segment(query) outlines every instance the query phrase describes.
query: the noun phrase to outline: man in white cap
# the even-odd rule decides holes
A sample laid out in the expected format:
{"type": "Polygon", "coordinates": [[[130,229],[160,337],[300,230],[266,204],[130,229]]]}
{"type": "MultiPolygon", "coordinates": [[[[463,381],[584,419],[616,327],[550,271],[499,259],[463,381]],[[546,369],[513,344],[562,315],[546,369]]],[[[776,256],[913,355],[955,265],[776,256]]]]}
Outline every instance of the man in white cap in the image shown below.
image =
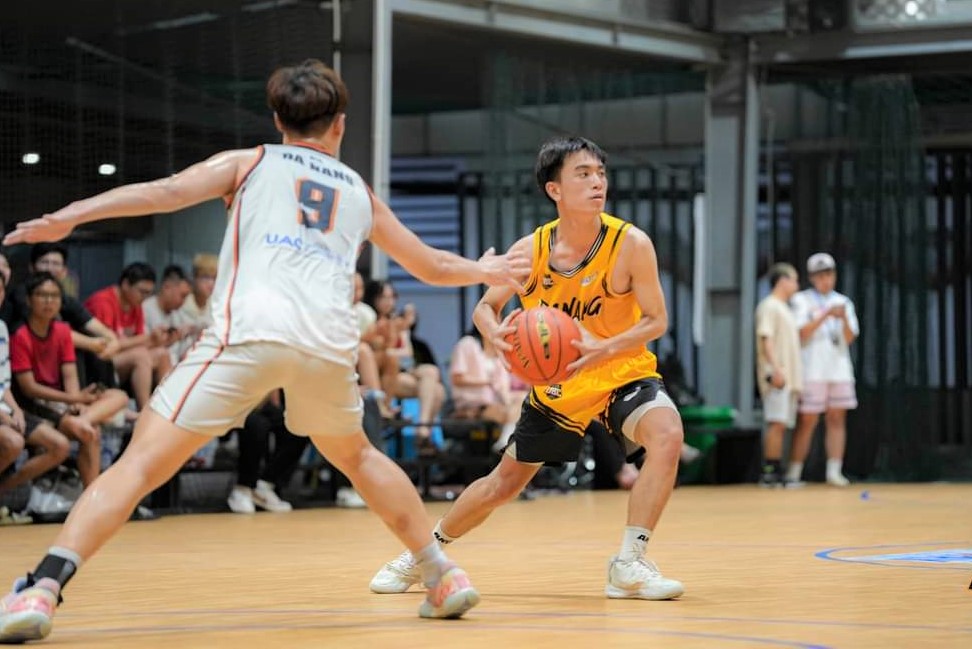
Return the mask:
{"type": "Polygon", "coordinates": [[[854,372],[848,346],[859,336],[859,323],[853,303],[848,297],[836,291],[836,262],[829,253],[819,252],[809,256],[807,270],[812,287],[796,294],[791,301],[800,331],[804,377],[804,384],[799,407],[800,417],[793,441],[793,448],[786,478],[799,481],[819,415],[824,413],[826,430],[825,445],[827,458],[826,481],[830,485],[842,487],[850,483],[841,471],[846,441],[846,412],[857,407],[854,372]]]}

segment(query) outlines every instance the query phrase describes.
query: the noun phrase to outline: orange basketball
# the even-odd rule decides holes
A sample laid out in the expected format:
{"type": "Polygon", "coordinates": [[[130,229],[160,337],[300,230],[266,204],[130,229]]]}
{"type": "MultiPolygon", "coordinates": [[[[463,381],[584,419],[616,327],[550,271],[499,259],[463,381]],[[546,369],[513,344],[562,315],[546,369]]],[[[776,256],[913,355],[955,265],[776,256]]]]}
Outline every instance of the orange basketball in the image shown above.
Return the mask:
{"type": "Polygon", "coordinates": [[[542,306],[525,310],[517,314],[510,323],[516,330],[505,338],[514,348],[506,353],[513,374],[531,385],[550,385],[562,382],[567,376],[566,366],[579,358],[579,351],[570,343],[581,338],[579,327],[573,319],[560,309],[542,306]]]}

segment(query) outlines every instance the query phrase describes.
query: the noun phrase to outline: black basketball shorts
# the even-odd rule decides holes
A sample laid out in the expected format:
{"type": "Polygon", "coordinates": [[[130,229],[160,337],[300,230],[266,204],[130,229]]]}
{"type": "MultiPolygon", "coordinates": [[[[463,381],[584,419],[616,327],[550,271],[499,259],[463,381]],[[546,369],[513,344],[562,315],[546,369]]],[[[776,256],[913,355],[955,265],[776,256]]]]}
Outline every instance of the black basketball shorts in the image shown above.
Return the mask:
{"type": "MultiPolygon", "coordinates": [[[[519,462],[539,464],[557,464],[575,461],[579,454],[583,439],[581,435],[561,428],[556,422],[529,403],[527,398],[523,404],[520,417],[505,452],[519,462]]],[[[607,428],[617,439],[625,441],[626,455],[633,455],[640,447],[633,440],[635,423],[645,412],[657,407],[669,407],[677,411],[677,407],[665,391],[663,381],[657,378],[646,378],[629,383],[614,390],[606,408],[600,418],[607,428]]]]}

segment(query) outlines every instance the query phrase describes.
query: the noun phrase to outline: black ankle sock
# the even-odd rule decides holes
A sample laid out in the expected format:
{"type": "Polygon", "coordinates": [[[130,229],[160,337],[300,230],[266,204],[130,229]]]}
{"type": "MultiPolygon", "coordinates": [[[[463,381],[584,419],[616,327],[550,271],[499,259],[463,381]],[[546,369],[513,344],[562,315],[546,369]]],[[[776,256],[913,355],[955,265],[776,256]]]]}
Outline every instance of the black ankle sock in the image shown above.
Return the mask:
{"type": "Polygon", "coordinates": [[[28,575],[28,583],[34,583],[39,580],[45,578],[51,578],[58,582],[63,589],[75,574],[77,567],[71,560],[51,554],[47,554],[41,561],[33,573],[28,575]]]}

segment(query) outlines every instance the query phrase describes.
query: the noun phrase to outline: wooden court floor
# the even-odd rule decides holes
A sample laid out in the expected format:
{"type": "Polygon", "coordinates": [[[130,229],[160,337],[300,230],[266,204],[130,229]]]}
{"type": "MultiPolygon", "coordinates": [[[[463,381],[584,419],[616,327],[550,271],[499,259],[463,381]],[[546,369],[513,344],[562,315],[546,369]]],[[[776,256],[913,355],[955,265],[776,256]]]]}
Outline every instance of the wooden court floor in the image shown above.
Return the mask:
{"type": "MultiPolygon", "coordinates": [[[[675,602],[611,601],[602,597],[606,561],[619,544],[627,499],[623,492],[579,492],[514,503],[499,511],[484,527],[449,548],[483,593],[483,602],[462,621],[428,621],[415,617],[422,594],[372,595],[366,587],[375,570],[400,548],[370,512],[332,509],[307,510],[284,514],[178,516],[131,524],[74,579],[47,645],[69,647],[231,647],[235,649],[283,647],[570,647],[899,647],[972,648],[972,485],[869,485],[835,490],[820,486],[790,491],[765,491],[754,486],[688,487],[677,490],[649,551],[665,573],[686,583],[685,597],[675,602]]],[[[7,583],[33,564],[57,531],[54,525],[0,529],[0,578],[7,583]]],[[[445,504],[429,504],[431,515],[444,512],[445,504]]]]}

